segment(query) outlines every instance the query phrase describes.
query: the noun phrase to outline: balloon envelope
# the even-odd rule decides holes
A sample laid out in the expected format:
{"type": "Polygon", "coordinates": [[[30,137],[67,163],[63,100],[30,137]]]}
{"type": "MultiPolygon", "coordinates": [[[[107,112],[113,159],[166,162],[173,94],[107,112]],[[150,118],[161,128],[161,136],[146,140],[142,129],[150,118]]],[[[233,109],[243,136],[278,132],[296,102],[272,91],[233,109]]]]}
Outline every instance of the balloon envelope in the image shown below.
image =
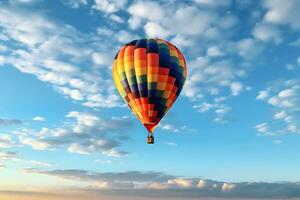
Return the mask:
{"type": "Polygon", "coordinates": [[[138,40],[135,40],[123,46],[116,55],[113,66],[113,76],[117,89],[122,97],[127,103],[130,108],[147,129],[151,134],[159,122],[171,107],[177,98],[181,91],[187,75],[186,64],[183,54],[179,50],[179,49],[170,43],[161,39],[142,39],[138,40]]]}

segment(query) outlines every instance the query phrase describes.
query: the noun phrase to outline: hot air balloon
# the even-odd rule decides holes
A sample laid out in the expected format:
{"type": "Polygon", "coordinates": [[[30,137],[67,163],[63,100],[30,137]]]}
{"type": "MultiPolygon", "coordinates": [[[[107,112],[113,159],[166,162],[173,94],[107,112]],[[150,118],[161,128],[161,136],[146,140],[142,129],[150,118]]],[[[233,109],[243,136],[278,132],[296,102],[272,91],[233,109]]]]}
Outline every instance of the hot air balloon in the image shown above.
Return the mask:
{"type": "Polygon", "coordinates": [[[148,131],[148,144],[153,144],[154,142],[153,132],[160,121],[172,106],[182,90],[187,74],[185,58],[178,48],[169,42],[161,39],[139,39],[126,44],[118,52],[115,57],[113,65],[113,76],[116,87],[121,96],[127,103],[129,107],[132,111],[142,123],[148,131]]]}

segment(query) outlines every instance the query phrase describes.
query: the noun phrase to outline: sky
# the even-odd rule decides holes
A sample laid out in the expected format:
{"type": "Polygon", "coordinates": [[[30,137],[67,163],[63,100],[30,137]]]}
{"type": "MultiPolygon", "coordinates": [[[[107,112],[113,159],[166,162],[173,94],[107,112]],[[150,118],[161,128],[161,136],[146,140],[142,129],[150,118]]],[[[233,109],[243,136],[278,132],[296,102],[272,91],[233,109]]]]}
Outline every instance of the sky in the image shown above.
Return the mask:
{"type": "Polygon", "coordinates": [[[0,199],[32,200],[39,199],[138,199],[201,199],[205,200],[228,199],[300,199],[300,23],[300,0],[263,0],[259,1],[245,0],[162,0],[158,1],[124,0],[0,0],[0,199]],[[147,131],[131,112],[116,90],[112,77],[112,65],[114,57],[122,45],[139,38],[162,38],[177,46],[185,56],[187,64],[187,77],[182,93],[155,131],[155,145],[146,145],[147,131]]]}

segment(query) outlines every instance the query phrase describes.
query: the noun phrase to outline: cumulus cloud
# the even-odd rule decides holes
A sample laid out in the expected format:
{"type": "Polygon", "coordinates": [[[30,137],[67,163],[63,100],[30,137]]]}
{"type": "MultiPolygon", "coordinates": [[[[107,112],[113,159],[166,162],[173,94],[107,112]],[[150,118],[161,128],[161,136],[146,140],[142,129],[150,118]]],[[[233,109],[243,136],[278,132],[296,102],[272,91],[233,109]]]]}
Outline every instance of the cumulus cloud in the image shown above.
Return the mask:
{"type": "Polygon", "coordinates": [[[282,4],[282,0],[265,0],[263,4],[263,5],[267,10],[267,11],[264,17],[264,20],[271,23],[284,25],[284,24],[288,25],[293,29],[299,29],[300,27],[300,23],[298,19],[299,17],[299,13],[298,11],[300,7],[300,2],[296,0],[291,0],[286,3],[282,4]]]}
{"type": "MultiPolygon", "coordinates": [[[[51,84],[56,91],[73,100],[79,101],[84,105],[90,107],[113,107],[123,105],[119,102],[120,98],[114,93],[116,92],[111,77],[107,76],[105,71],[96,70],[98,66],[109,65],[108,59],[114,56],[106,56],[107,49],[112,50],[111,44],[103,42],[101,37],[94,35],[85,35],[73,27],[67,24],[60,24],[52,20],[38,12],[31,12],[14,8],[6,7],[0,8],[0,26],[4,31],[7,38],[10,42],[4,45],[11,50],[4,57],[5,63],[15,67],[22,72],[33,74],[40,80],[51,84]],[[102,98],[92,98],[97,95],[102,98]],[[16,48],[16,46],[21,46],[24,48],[16,48]]],[[[110,67],[105,67],[108,72],[110,67]]]]}
{"type": "Polygon", "coordinates": [[[165,11],[163,9],[160,5],[159,3],[152,1],[139,1],[135,3],[128,7],[128,12],[134,17],[144,18],[150,20],[158,21],[162,19],[164,16],[165,11]]]}
{"type": "Polygon", "coordinates": [[[259,133],[261,133],[265,134],[269,133],[269,127],[267,123],[262,123],[255,126],[255,127],[259,133]]]}
{"type": "Polygon", "coordinates": [[[36,121],[42,121],[40,122],[46,121],[44,117],[38,116],[36,116],[31,120],[36,121]]]}
{"type": "Polygon", "coordinates": [[[169,36],[170,34],[170,32],[166,29],[162,27],[162,26],[155,22],[146,22],[148,23],[144,26],[145,32],[149,37],[156,38],[165,38],[169,36]]]}
{"type": "Polygon", "coordinates": [[[246,72],[241,68],[239,69],[233,61],[225,59],[218,60],[216,61],[209,57],[199,57],[188,63],[189,67],[189,75],[187,78],[183,92],[183,96],[184,95],[194,102],[193,108],[202,113],[206,112],[211,111],[215,112],[216,116],[213,121],[220,122],[226,122],[225,115],[231,108],[227,105],[225,103],[226,100],[232,97],[237,96],[241,93],[246,90],[247,86],[245,86],[240,82],[238,80],[243,77],[246,72]]]}
{"type": "Polygon", "coordinates": [[[73,153],[89,155],[95,153],[101,153],[104,155],[112,157],[122,157],[129,153],[118,149],[125,142],[129,141],[129,135],[121,128],[126,127],[128,131],[131,126],[130,120],[126,117],[107,119],[99,117],[91,113],[84,112],[70,111],[65,117],[68,123],[62,127],[52,128],[53,129],[43,128],[39,130],[32,130],[24,129],[13,132],[18,135],[19,141],[22,145],[26,145],[31,147],[35,150],[51,150],[53,151],[61,148],[66,147],[69,152],[73,153]]]}
{"type": "Polygon", "coordinates": [[[259,92],[259,93],[257,97],[255,98],[258,100],[266,100],[264,99],[268,98],[269,94],[268,91],[264,90],[260,91],[259,92]]]}
{"type": "Polygon", "coordinates": [[[62,141],[55,139],[50,139],[38,138],[34,138],[26,136],[20,136],[19,139],[20,143],[24,145],[27,145],[31,147],[35,150],[53,150],[58,147],[64,144],[64,141],[62,141]]]}
{"type": "Polygon", "coordinates": [[[250,60],[248,59],[253,59],[258,56],[262,52],[263,48],[263,47],[259,42],[254,39],[250,38],[245,38],[247,39],[243,39],[239,41],[238,41],[236,45],[240,56],[244,58],[250,60]]]}
{"type": "Polygon", "coordinates": [[[241,83],[237,82],[234,82],[230,84],[230,86],[232,93],[233,96],[238,96],[243,90],[243,85],[241,83]]]}
{"type": "Polygon", "coordinates": [[[271,41],[275,43],[276,44],[278,44],[282,42],[281,32],[280,29],[275,26],[268,24],[257,24],[254,29],[252,33],[254,37],[260,40],[265,42],[269,42],[271,41]]]}
{"type": "Polygon", "coordinates": [[[91,7],[94,9],[107,13],[112,13],[116,12],[121,9],[124,8],[127,3],[127,0],[95,0],[95,4],[91,7]]]}
{"type": "Polygon", "coordinates": [[[224,53],[216,46],[211,46],[213,47],[209,47],[207,50],[207,56],[212,57],[220,57],[224,55],[224,53]]]}
{"type": "Polygon", "coordinates": [[[278,121],[275,123],[265,122],[257,125],[256,128],[258,132],[267,134],[268,135],[280,135],[290,133],[300,133],[300,126],[298,122],[297,117],[300,111],[300,89],[298,80],[282,80],[272,84],[271,86],[264,90],[260,91],[258,96],[256,98],[259,100],[265,101],[267,103],[273,108],[274,112],[273,119],[278,121]],[[274,127],[271,127],[270,124],[274,124],[274,127]],[[278,122],[281,122],[280,125],[278,122]]]}

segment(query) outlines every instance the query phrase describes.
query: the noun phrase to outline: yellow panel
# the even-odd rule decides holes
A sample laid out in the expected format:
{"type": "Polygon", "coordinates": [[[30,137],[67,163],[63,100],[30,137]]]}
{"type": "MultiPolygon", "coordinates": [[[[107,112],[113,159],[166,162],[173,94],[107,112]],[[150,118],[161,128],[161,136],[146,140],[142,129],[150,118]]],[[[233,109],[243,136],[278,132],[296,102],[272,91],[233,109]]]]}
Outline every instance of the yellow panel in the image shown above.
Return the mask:
{"type": "Polygon", "coordinates": [[[154,74],[156,75],[153,74],[149,74],[151,75],[148,75],[147,80],[147,82],[157,82],[158,78],[158,75],[154,74]]]}

